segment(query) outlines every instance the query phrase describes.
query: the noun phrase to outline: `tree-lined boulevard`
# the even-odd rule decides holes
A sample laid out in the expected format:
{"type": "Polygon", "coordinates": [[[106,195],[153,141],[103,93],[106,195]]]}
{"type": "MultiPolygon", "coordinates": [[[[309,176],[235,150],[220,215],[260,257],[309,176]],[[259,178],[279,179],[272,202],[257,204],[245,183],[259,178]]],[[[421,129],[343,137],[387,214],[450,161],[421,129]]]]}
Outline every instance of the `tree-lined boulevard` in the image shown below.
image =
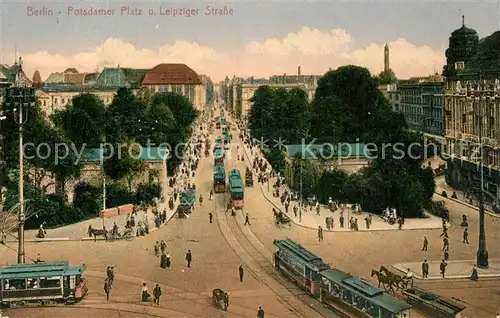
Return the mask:
{"type": "MultiPolygon", "coordinates": [[[[272,195],[277,178],[272,176],[268,184],[259,182],[255,173],[253,187],[245,187],[244,208],[233,216],[226,210],[229,193],[215,194],[212,200],[214,155],[204,156],[205,136],[213,145],[221,130],[211,128],[222,109],[230,128],[232,139],[224,164],[226,170],[252,168],[255,157],[266,157],[275,175],[284,167],[281,149],[250,145],[239,138],[240,134],[255,140],[285,138],[288,144],[297,144],[303,139],[318,138],[319,142],[404,143],[422,142],[422,136],[409,130],[405,120],[391,111],[385,99],[376,88],[376,83],[388,74],[375,80],[365,68],[346,66],[329,72],[320,80],[314,100],[309,104],[303,91],[295,89],[289,91],[262,86],[255,93],[247,122],[235,119],[225,104],[211,103],[198,115],[184,97],[174,93],[137,97],[125,89],[118,92],[111,106],[106,108],[90,93],[73,98],[72,106],[53,116],[54,126],[33,111],[26,126],[26,140],[34,142],[61,141],[97,146],[103,142],[144,144],[151,139],[157,144],[193,141],[190,151],[200,144],[199,161],[193,175],[188,161],[174,158],[168,162],[169,176],[177,179],[177,184],[169,187],[180,190],[189,183],[194,183],[198,201],[187,219],[178,218],[166,203],[169,197],[156,204],[153,199],[161,194],[144,187],[160,187],[153,180],[134,189],[133,182],[141,169],[148,169],[134,158],[113,158],[104,163],[104,173],[118,188],[110,191],[115,197],[107,198],[108,206],[149,201],[149,205],[168,209],[168,222],[147,235],[130,240],[104,241],[41,240],[37,243],[26,242],[27,261],[41,255],[44,261],[68,261],[73,264],[86,264],[88,268],[84,275],[89,281],[89,293],[81,303],[65,307],[6,309],[2,314],[12,317],[96,316],[103,317],[255,317],[260,305],[268,317],[316,317],[341,315],[326,310],[321,304],[287,281],[276,271],[273,264],[274,240],[290,238],[321,257],[328,264],[377,285],[375,278],[369,275],[372,270],[399,264],[410,264],[417,286],[458,302],[467,307],[461,315],[469,317],[493,317],[500,314],[497,261],[500,251],[493,243],[500,239],[500,218],[486,215],[491,271],[496,277],[479,276],[477,282],[466,278],[439,278],[438,270],[443,254],[441,221],[435,216],[418,222],[434,205],[433,201],[443,200],[450,211],[446,229],[450,247],[449,263],[476,259],[479,214],[476,210],[435,194],[436,183],[432,169],[426,166],[426,157],[373,159],[367,167],[356,173],[348,174],[340,170],[323,171],[305,158],[296,158],[293,166],[297,181],[293,186],[300,198],[317,197],[322,204],[327,204],[329,199],[346,204],[359,204],[364,213],[379,222],[385,208],[396,208],[397,216],[418,224],[411,229],[395,227],[387,230],[337,231],[340,209],[331,211],[322,206],[318,218],[313,207],[302,210],[309,216],[301,221],[294,219],[290,228],[277,226],[273,208],[285,212],[280,200],[272,195]],[[161,285],[163,294],[159,305],[141,301],[141,287],[144,282],[152,290],[156,283],[161,285]],[[212,305],[212,291],[217,287],[229,293],[230,304],[226,313],[212,305]],[[154,251],[155,242],[165,241],[173,266],[163,269],[154,251]],[[102,287],[108,265],[115,268],[115,282],[108,302],[102,287]],[[324,232],[322,240],[318,240],[318,226],[327,215],[335,218],[335,229],[324,232]],[[431,263],[429,279],[420,279],[420,265],[425,259],[431,263]],[[467,217],[470,244],[463,243],[463,214],[467,217]],[[192,252],[192,265],[188,268],[185,259],[188,250],[192,252]],[[239,277],[239,266],[245,270],[244,280],[239,277]],[[422,248],[424,237],[428,239],[427,251],[422,248]],[[425,227],[434,220],[439,226],[425,227]]],[[[88,184],[78,184],[73,203],[66,203],[66,183],[80,174],[81,166],[66,164],[53,166],[47,161],[26,161],[31,170],[49,171],[55,175],[56,189],[54,195],[42,192],[43,183],[27,182],[28,197],[42,219],[54,226],[79,221],[100,211],[102,189],[88,184]],[[81,216],[72,218],[77,207],[81,216]]],[[[0,247],[2,263],[16,263],[16,242],[9,240],[0,247]]],[[[13,185],[16,180],[16,147],[5,148],[6,164],[13,185]]],[[[3,130],[10,144],[15,144],[14,121],[3,130]]],[[[5,206],[13,207],[18,197],[9,191],[5,206]]],[[[428,317],[427,313],[414,308],[411,317],[428,317]]],[[[292,215],[293,206],[303,205],[294,199],[287,214],[292,215]]],[[[67,227],[69,232],[83,227],[77,223],[67,227]]],[[[454,276],[451,264],[447,275],[454,276]]],[[[153,217],[150,207],[145,215],[153,217]]],[[[48,228],[48,238],[55,239],[48,228]]]]}

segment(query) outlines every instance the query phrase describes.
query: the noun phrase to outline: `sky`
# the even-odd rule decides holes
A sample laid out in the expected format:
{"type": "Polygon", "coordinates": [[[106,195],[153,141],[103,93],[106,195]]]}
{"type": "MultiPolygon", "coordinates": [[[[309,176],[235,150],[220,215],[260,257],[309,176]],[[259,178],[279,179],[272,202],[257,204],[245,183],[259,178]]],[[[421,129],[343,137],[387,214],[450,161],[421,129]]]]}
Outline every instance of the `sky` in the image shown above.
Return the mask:
{"type": "Polygon", "coordinates": [[[39,70],[43,80],[53,72],[60,72],[71,66],[81,72],[90,72],[107,67],[151,68],[160,63],[184,63],[200,74],[204,74],[219,82],[227,76],[258,77],[297,73],[297,66],[301,66],[302,74],[320,75],[341,65],[352,64],[367,67],[373,74],[383,70],[383,46],[388,42],[390,49],[390,66],[399,78],[428,75],[436,71],[441,72],[450,33],[462,25],[462,14],[467,26],[475,29],[482,38],[500,29],[500,1],[478,1],[409,1],[405,0],[393,1],[327,1],[268,0],[207,2],[203,1],[88,1],[0,1],[0,64],[13,64],[16,48],[28,76],[39,70]],[[98,9],[107,14],[98,16],[79,15],[80,10],[98,9]],[[210,8],[225,9],[225,15],[214,15],[210,8]],[[189,17],[178,10],[186,8],[194,14],[189,17]],[[172,16],[174,8],[178,13],[172,16]]]}

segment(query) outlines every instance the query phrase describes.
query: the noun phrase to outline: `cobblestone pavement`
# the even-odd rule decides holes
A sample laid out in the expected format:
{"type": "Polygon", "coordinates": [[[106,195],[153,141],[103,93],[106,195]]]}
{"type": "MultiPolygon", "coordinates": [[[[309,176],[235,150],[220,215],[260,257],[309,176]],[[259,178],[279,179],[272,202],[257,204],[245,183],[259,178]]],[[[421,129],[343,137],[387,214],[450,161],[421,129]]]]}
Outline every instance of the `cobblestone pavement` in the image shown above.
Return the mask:
{"type": "MultiPolygon", "coordinates": [[[[256,198],[248,199],[247,195],[245,210],[253,215],[251,229],[255,234],[269,249],[275,249],[271,240],[289,238],[295,240],[324,259],[329,264],[353,275],[365,278],[377,284],[376,280],[369,276],[372,269],[379,269],[382,264],[388,268],[393,264],[416,263],[420,264],[425,259],[431,262],[440,262],[443,257],[442,246],[441,229],[429,229],[392,231],[324,232],[324,242],[319,243],[317,237],[317,231],[298,226],[280,229],[275,228],[272,210],[273,206],[269,201],[265,202],[256,198]],[[428,251],[422,251],[423,236],[429,239],[428,251]]],[[[500,314],[500,279],[480,279],[479,281],[443,279],[422,281],[417,279],[415,285],[448,298],[454,298],[459,300],[467,307],[462,316],[467,317],[494,317],[500,314]]],[[[437,195],[435,200],[444,200],[450,211],[449,239],[450,243],[450,262],[457,260],[475,260],[478,244],[479,220],[477,210],[471,208],[460,203],[437,195]],[[462,213],[466,215],[469,221],[469,244],[462,243],[463,228],[460,224],[462,220],[462,213]]],[[[500,220],[494,216],[486,215],[486,232],[490,263],[495,264],[500,258],[500,247],[497,243],[500,239],[500,220]]],[[[420,315],[412,313],[412,317],[420,315]]]]}
{"type": "MultiPolygon", "coordinates": [[[[294,298],[288,290],[278,290],[278,294],[264,283],[259,275],[252,272],[227,244],[215,219],[213,224],[209,223],[208,212],[214,212],[215,201],[205,200],[203,206],[197,205],[192,215],[186,219],[172,218],[168,224],[147,236],[138,238],[132,241],[97,242],[81,241],[68,241],[42,243],[26,242],[26,254],[33,259],[38,254],[46,261],[69,260],[72,264],[84,263],[89,267],[86,272],[90,285],[90,295],[77,306],[56,308],[11,310],[10,317],[90,317],[85,308],[93,315],[100,318],[115,317],[146,317],[145,313],[149,316],[168,317],[255,317],[258,306],[262,306],[266,313],[266,317],[294,317],[299,316],[286,300],[294,298]],[[156,307],[150,303],[139,303],[141,286],[146,281],[150,289],[158,282],[163,288],[162,305],[156,307]],[[153,248],[155,241],[165,240],[172,258],[172,267],[168,269],[160,269],[158,257],[154,257],[153,248]],[[229,293],[231,302],[227,313],[215,308],[210,301],[213,288],[221,288],[229,293]],[[115,284],[113,288],[111,301],[107,302],[102,293],[102,283],[107,266],[115,266],[115,284]],[[184,258],[188,248],[193,252],[192,268],[187,268],[184,258]],[[239,282],[238,267],[243,264],[245,269],[244,283],[239,282]]],[[[196,187],[205,198],[212,187],[213,158],[209,157],[202,160],[195,179],[196,187]]],[[[16,263],[16,243],[9,243],[0,247],[0,263],[16,263]]],[[[307,317],[320,317],[310,313],[307,317]]]]}

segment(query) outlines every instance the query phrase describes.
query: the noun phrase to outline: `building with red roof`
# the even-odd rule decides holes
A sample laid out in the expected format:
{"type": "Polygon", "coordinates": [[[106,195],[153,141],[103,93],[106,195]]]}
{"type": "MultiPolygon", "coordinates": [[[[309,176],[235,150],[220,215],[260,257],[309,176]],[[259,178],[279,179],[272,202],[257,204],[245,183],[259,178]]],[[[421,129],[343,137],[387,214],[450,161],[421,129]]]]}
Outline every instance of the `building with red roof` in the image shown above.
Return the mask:
{"type": "Polygon", "coordinates": [[[197,110],[204,107],[205,103],[205,87],[203,79],[193,70],[191,68],[184,64],[162,63],[157,65],[147,72],[142,82],[143,88],[149,89],[152,93],[173,92],[186,96],[197,110]]]}

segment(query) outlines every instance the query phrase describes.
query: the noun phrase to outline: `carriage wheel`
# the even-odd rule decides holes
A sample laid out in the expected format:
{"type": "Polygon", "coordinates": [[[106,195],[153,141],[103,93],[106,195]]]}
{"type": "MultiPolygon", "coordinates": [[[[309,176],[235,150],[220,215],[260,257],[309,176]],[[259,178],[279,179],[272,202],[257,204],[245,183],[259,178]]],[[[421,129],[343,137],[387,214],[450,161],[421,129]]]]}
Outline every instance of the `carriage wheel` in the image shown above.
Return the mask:
{"type": "Polygon", "coordinates": [[[213,299],[213,305],[216,306],[217,306],[218,302],[216,297],[214,294],[213,299]]]}

